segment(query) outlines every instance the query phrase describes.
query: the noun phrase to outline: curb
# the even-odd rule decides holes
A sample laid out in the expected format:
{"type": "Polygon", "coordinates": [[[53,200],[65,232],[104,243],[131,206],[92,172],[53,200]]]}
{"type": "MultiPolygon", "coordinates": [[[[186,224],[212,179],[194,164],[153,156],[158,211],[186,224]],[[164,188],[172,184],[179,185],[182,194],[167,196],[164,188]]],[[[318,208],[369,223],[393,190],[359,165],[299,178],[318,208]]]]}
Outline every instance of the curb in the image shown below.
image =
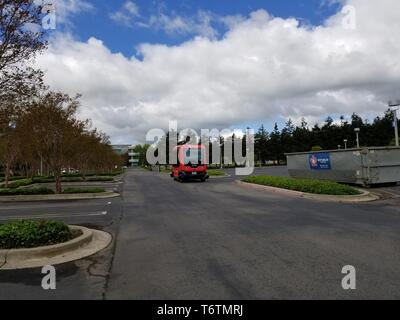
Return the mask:
{"type": "Polygon", "coordinates": [[[285,189],[248,183],[242,181],[236,180],[234,183],[242,187],[256,190],[277,193],[284,195],[301,198],[319,201],[337,202],[346,203],[355,203],[370,202],[375,201],[381,199],[378,195],[362,189],[356,188],[358,190],[363,193],[360,195],[352,195],[348,196],[332,195],[325,195],[313,194],[296,191],[285,189]]]}
{"type": "Polygon", "coordinates": [[[77,226],[70,226],[71,231],[81,231],[82,235],[65,243],[42,247],[27,249],[22,249],[0,250],[0,270],[8,270],[23,269],[41,267],[45,265],[56,265],[81,259],[92,255],[104,249],[111,243],[112,237],[111,235],[105,232],[77,226]]]}
{"type": "Polygon", "coordinates": [[[227,174],[226,175],[220,176],[211,176],[208,178],[213,179],[219,179],[231,177],[231,175],[227,174]]]}
{"type": "Polygon", "coordinates": [[[104,199],[118,197],[121,195],[113,192],[105,192],[103,193],[98,193],[76,194],[64,194],[42,195],[32,195],[26,196],[22,195],[18,196],[0,196],[0,203],[5,202],[25,202],[48,201],[54,201],[77,200],[83,200],[100,199],[104,199]]]}

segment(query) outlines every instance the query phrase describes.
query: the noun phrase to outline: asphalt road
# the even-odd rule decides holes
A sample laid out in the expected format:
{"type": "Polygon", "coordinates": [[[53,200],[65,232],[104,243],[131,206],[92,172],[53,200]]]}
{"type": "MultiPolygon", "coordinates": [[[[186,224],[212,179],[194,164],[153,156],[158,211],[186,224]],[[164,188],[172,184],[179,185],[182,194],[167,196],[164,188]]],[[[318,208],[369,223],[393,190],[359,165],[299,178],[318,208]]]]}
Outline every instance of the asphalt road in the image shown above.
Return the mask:
{"type": "MultiPolygon", "coordinates": [[[[11,205],[0,204],[0,220],[16,219],[22,216],[49,216],[74,224],[82,224],[112,232],[115,241],[108,249],[92,257],[57,267],[57,290],[49,292],[42,290],[40,269],[17,271],[0,271],[0,298],[75,299],[365,299],[400,299],[400,187],[383,189],[393,194],[393,199],[367,204],[343,204],[318,202],[245,189],[232,183],[237,177],[217,178],[205,183],[176,183],[167,175],[133,169],[125,175],[123,184],[118,186],[123,198],[109,201],[89,201],[11,205]],[[341,288],[342,268],[346,265],[353,265],[357,271],[357,291],[346,291],[341,288]]],[[[258,171],[267,174],[286,175],[286,168],[280,167],[258,171]]]]}

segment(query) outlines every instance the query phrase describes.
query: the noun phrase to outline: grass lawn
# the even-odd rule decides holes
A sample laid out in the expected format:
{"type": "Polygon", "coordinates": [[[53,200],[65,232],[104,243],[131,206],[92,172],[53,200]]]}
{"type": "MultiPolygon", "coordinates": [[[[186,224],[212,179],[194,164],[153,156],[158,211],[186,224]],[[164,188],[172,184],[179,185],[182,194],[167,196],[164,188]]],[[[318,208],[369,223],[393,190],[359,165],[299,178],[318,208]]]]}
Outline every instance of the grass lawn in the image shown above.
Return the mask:
{"type": "Polygon", "coordinates": [[[215,169],[210,169],[208,170],[207,171],[208,175],[211,176],[224,176],[226,175],[224,171],[223,170],[215,169]]]}
{"type": "Polygon", "coordinates": [[[341,184],[335,182],[319,180],[307,179],[298,179],[282,177],[262,176],[252,176],[254,177],[249,177],[243,180],[244,182],[274,187],[296,191],[315,194],[332,195],[357,195],[361,194],[358,190],[350,186],[341,184]]]}

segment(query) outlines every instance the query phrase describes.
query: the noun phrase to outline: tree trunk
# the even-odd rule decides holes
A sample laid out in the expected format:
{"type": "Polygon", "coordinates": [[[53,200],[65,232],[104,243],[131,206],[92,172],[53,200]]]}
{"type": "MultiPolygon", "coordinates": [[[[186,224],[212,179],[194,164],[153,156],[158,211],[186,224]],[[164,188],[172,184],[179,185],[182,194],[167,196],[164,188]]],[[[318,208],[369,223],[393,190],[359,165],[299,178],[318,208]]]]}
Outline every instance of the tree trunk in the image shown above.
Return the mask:
{"type": "Polygon", "coordinates": [[[61,178],[60,175],[56,175],[55,177],[56,187],[56,192],[57,194],[61,194],[62,192],[61,178]]]}
{"type": "Polygon", "coordinates": [[[27,162],[25,162],[25,175],[28,180],[30,177],[30,173],[29,166],[27,162]]]}
{"type": "Polygon", "coordinates": [[[8,161],[6,164],[5,177],[5,188],[8,188],[9,184],[10,168],[8,161]]]}

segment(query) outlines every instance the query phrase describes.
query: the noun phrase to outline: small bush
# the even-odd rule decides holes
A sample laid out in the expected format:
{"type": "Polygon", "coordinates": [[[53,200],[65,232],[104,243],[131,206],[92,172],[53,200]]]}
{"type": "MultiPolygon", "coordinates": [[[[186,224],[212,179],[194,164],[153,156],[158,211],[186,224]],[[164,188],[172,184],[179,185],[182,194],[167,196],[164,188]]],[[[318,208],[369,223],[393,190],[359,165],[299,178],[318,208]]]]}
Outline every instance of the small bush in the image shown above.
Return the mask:
{"type": "MultiPolygon", "coordinates": [[[[23,176],[11,176],[10,178],[9,176],[9,181],[11,181],[20,180],[26,178],[23,176]]],[[[5,181],[5,177],[4,176],[0,176],[0,182],[4,182],[5,181]]]]}
{"type": "Polygon", "coordinates": [[[17,222],[0,225],[0,249],[7,249],[30,248],[52,245],[69,241],[73,238],[73,236],[68,226],[64,223],[52,221],[21,221],[17,222]]]}
{"type": "Polygon", "coordinates": [[[259,176],[252,176],[254,177],[249,177],[243,180],[245,182],[269,186],[303,192],[308,193],[318,194],[333,195],[358,195],[361,193],[356,189],[347,185],[343,185],[335,182],[319,180],[305,179],[297,179],[281,177],[259,176]]]}
{"type": "Polygon", "coordinates": [[[31,179],[20,179],[22,180],[17,180],[9,182],[8,187],[8,188],[13,189],[19,188],[19,187],[31,185],[33,183],[31,179]]]}
{"type": "Polygon", "coordinates": [[[86,180],[88,182],[105,182],[114,181],[114,178],[110,176],[95,176],[91,177],[87,177],[86,180]]]}
{"type": "Polygon", "coordinates": [[[102,188],[68,188],[63,191],[64,194],[75,194],[92,193],[102,193],[106,191],[102,188]]]}
{"type": "Polygon", "coordinates": [[[50,189],[46,188],[33,188],[31,189],[10,189],[0,190],[0,196],[4,196],[23,195],[45,195],[54,194],[54,191],[50,189]]]}
{"type": "Polygon", "coordinates": [[[103,174],[101,175],[112,176],[116,176],[121,175],[125,172],[122,170],[117,170],[109,173],[103,174]]]}
{"type": "Polygon", "coordinates": [[[55,182],[55,178],[52,176],[37,176],[32,179],[33,181],[33,183],[50,183],[55,182]]]}
{"type": "Polygon", "coordinates": [[[123,174],[123,171],[121,170],[115,170],[117,171],[107,172],[109,173],[99,172],[90,172],[83,174],[83,173],[79,173],[63,174],[62,177],[83,177],[84,174],[85,177],[102,176],[115,176],[123,174]]]}
{"type": "Polygon", "coordinates": [[[71,178],[76,177],[80,177],[83,175],[80,173],[69,173],[67,174],[62,174],[62,177],[67,177],[71,178]]]}
{"type": "Polygon", "coordinates": [[[320,146],[313,146],[311,150],[312,152],[316,152],[321,151],[324,149],[320,146]]]}
{"type": "MultiPolygon", "coordinates": [[[[114,180],[112,176],[98,176],[86,175],[86,180],[83,179],[83,177],[77,174],[71,174],[67,175],[63,175],[60,180],[63,182],[81,182],[85,181],[92,182],[101,182],[112,181],[114,180]]],[[[34,177],[33,179],[33,183],[54,183],[56,179],[52,176],[48,176],[50,177],[34,177]]]]}
{"type": "Polygon", "coordinates": [[[81,182],[84,180],[80,177],[62,177],[61,180],[63,182],[81,182]]]}

